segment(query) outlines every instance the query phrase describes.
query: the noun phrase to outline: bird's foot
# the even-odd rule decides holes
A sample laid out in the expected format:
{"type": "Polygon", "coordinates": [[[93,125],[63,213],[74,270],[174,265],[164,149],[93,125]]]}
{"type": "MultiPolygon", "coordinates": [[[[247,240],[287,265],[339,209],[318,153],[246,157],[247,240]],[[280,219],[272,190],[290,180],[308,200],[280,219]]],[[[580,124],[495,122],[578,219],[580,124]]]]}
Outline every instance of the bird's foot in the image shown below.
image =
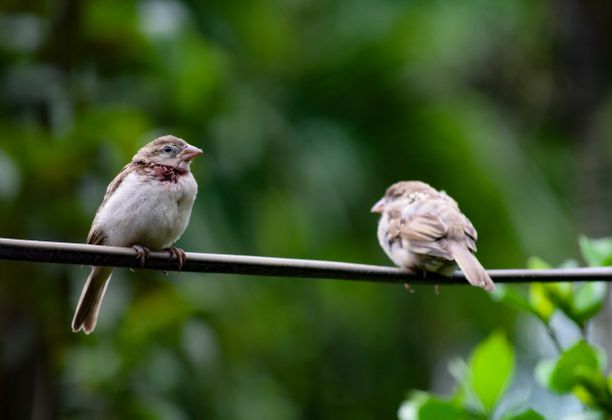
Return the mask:
{"type": "Polygon", "coordinates": [[[133,244],[132,247],[137,253],[137,254],[135,258],[139,260],[140,264],[140,268],[144,268],[144,265],[147,259],[149,258],[150,254],[150,250],[147,248],[143,246],[138,244],[133,244]]]}
{"type": "Polygon", "coordinates": [[[186,254],[184,250],[180,248],[174,247],[170,247],[165,250],[169,252],[171,260],[176,258],[177,259],[178,271],[182,271],[182,268],[186,260],[186,254]]]}
{"type": "Polygon", "coordinates": [[[434,290],[436,295],[440,295],[440,286],[439,284],[435,284],[434,286],[434,290]]]}
{"type": "Polygon", "coordinates": [[[415,291],[412,286],[412,285],[408,283],[404,283],[404,288],[410,293],[415,293],[415,291]]]}

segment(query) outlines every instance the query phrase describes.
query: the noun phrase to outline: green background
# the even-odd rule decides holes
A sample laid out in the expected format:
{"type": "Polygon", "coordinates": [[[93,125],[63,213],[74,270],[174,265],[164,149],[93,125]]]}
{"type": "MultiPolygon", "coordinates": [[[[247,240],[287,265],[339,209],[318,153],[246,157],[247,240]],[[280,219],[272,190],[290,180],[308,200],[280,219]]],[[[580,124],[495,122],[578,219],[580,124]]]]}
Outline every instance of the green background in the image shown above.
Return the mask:
{"type": "MultiPolygon", "coordinates": [[[[521,268],[530,254],[556,263],[577,255],[577,234],[602,235],[609,231],[611,137],[610,55],[612,6],[606,2],[441,0],[246,0],[242,1],[4,0],[0,4],[0,236],[83,243],[106,186],[139,147],[161,134],[173,133],[206,151],[192,166],[200,190],[189,228],[177,245],[189,251],[262,255],[390,264],[376,242],[377,217],[368,212],[391,182],[420,178],[454,197],[479,231],[479,259],[488,268],[521,268]]],[[[418,288],[412,295],[399,286],[323,280],[263,278],[224,275],[116,270],[110,285],[94,335],[71,334],[69,324],[88,267],[0,262],[0,418],[51,418],[374,419],[393,418],[409,388],[430,389],[442,360],[455,352],[463,355],[498,326],[515,332],[515,312],[491,301],[485,292],[469,287],[418,288]]]]}

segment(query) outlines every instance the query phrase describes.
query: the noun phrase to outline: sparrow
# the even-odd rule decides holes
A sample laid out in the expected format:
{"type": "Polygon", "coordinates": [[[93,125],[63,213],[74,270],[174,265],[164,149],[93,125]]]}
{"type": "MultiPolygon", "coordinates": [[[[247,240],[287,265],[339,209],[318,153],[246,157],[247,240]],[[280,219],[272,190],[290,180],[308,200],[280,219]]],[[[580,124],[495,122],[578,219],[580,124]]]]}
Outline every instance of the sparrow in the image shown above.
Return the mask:
{"type": "MultiPolygon", "coordinates": [[[[97,211],[87,238],[87,244],[127,247],[133,247],[136,251],[142,267],[151,250],[168,250],[171,258],[177,258],[179,272],[184,262],[185,252],[172,246],[187,228],[198,187],[190,169],[191,161],[203,153],[201,149],[192,146],[183,140],[168,134],[158,138],[141,148],[108,186],[102,203],[97,211]]],[[[84,331],[87,335],[94,330],[102,300],[112,273],[112,267],[93,266],[83,289],[72,322],[72,332],[84,331]]]]}
{"type": "Polygon", "coordinates": [[[421,181],[401,181],[390,186],[383,197],[371,208],[372,212],[381,214],[377,234],[380,245],[391,260],[401,268],[413,271],[434,272],[450,277],[458,265],[471,285],[480,287],[489,291],[495,290],[495,285],[483,267],[474,255],[476,248],[477,233],[472,224],[460,210],[457,202],[443,191],[439,191],[421,181]]]}

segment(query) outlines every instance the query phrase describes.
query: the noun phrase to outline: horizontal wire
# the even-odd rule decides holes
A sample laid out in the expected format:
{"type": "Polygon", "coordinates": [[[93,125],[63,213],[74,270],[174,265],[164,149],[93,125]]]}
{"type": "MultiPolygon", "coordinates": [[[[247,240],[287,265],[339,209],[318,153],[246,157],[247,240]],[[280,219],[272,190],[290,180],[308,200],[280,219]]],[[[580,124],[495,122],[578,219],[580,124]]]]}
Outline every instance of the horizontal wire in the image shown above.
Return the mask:
{"type": "MultiPolygon", "coordinates": [[[[382,283],[439,284],[467,284],[464,275],[458,271],[450,278],[431,273],[424,274],[411,272],[392,267],[329,261],[250,256],[242,255],[202,253],[187,252],[182,271],[189,272],[218,273],[263,276],[312,278],[365,281],[382,283]]],[[[70,243],[0,238],[0,260],[120,267],[141,268],[135,249],[127,248],[70,243]]],[[[488,270],[490,277],[497,283],[555,282],[572,281],[610,281],[612,277],[612,267],[582,268],[534,270],[524,269],[502,269],[488,270]]],[[[142,268],[151,270],[177,271],[177,261],[171,259],[168,251],[152,252],[142,268]]]]}

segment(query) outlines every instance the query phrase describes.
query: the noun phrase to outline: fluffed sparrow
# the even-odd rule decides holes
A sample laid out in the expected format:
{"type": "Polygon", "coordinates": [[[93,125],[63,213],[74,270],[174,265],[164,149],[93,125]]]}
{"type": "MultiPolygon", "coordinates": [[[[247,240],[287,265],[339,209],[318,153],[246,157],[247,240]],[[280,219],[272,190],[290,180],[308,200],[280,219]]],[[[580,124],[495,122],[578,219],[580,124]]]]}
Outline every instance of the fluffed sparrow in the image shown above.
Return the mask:
{"type": "MultiPolygon", "coordinates": [[[[169,248],[180,237],[187,227],[197,192],[197,184],[190,170],[190,164],[193,159],[202,154],[201,150],[174,136],[166,135],[156,139],[140,149],[132,159],[108,186],[104,199],[96,214],[87,239],[88,244],[128,247],[136,248],[142,265],[150,250],[169,249],[171,257],[177,257],[179,271],[186,255],[179,248],[169,248]]],[[[72,331],[77,332],[82,329],[87,335],[94,330],[102,300],[112,272],[112,268],[96,266],[92,269],[81,294],[72,323],[72,331]]]]}
{"type": "Polygon", "coordinates": [[[372,207],[371,211],[382,214],[378,226],[378,240],[384,251],[395,264],[404,269],[434,272],[450,277],[458,265],[470,284],[491,291],[495,290],[495,285],[485,270],[473,254],[476,250],[477,233],[472,224],[460,210],[456,201],[442,191],[438,191],[427,184],[419,181],[403,181],[394,184],[388,188],[383,198],[372,207]]]}

